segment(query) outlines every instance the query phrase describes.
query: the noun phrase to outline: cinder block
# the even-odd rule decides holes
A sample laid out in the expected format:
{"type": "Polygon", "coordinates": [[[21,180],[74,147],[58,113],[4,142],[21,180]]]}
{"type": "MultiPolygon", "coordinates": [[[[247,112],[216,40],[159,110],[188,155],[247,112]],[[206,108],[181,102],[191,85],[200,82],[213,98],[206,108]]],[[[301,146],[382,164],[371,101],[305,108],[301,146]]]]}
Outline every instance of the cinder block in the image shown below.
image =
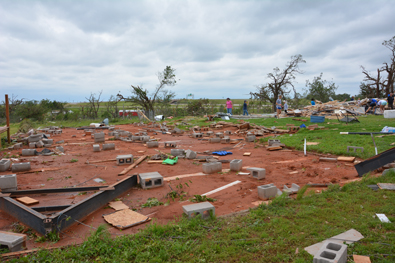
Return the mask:
{"type": "Polygon", "coordinates": [[[387,169],[382,172],[382,176],[384,176],[391,172],[391,171],[394,172],[395,172],[395,168],[391,168],[387,169]]]}
{"type": "Polygon", "coordinates": [[[169,142],[165,142],[165,148],[176,148],[177,145],[176,142],[172,142],[168,141],[169,142]]]}
{"type": "Polygon", "coordinates": [[[353,149],[353,152],[356,152],[357,149],[360,149],[363,154],[364,148],[364,147],[349,146],[347,146],[347,151],[348,153],[350,149],[353,149]]]}
{"type": "Polygon", "coordinates": [[[118,132],[114,132],[113,134],[115,139],[118,140],[120,139],[120,134],[118,132]]]}
{"type": "Polygon", "coordinates": [[[94,142],[97,143],[101,142],[105,142],[105,136],[103,132],[99,133],[92,134],[94,135],[94,142]]]}
{"type": "Polygon", "coordinates": [[[266,170],[264,168],[260,168],[252,167],[251,168],[247,168],[247,170],[251,171],[253,177],[259,180],[265,178],[266,170]]]}
{"type": "Polygon", "coordinates": [[[231,131],[227,130],[223,132],[225,133],[223,134],[231,135],[232,134],[231,131]]]}
{"type": "Polygon", "coordinates": [[[16,174],[10,174],[8,175],[4,175],[0,176],[0,189],[3,190],[17,190],[17,178],[16,174]]]}
{"type": "Polygon", "coordinates": [[[281,143],[280,140],[276,139],[269,139],[268,141],[268,145],[271,146],[275,145],[273,144],[277,144],[281,143]]]}
{"type": "Polygon", "coordinates": [[[28,137],[28,141],[29,143],[32,142],[37,142],[42,138],[42,134],[37,134],[35,135],[31,135],[28,137]]]}
{"type": "Polygon", "coordinates": [[[117,165],[129,165],[133,163],[133,155],[131,154],[127,155],[118,155],[116,159],[117,161],[117,165]]]}
{"type": "Polygon", "coordinates": [[[210,216],[210,212],[214,217],[215,213],[215,208],[211,203],[207,202],[203,202],[199,203],[190,205],[186,205],[181,208],[183,208],[183,212],[188,215],[188,218],[191,218],[200,214],[203,219],[209,218],[210,216]]]}
{"type": "Polygon", "coordinates": [[[209,131],[205,134],[208,136],[213,136],[214,132],[213,131],[209,131]]]}
{"type": "Polygon", "coordinates": [[[61,141],[57,141],[56,144],[63,144],[64,142],[64,140],[59,140],[61,141]]]}
{"type": "Polygon", "coordinates": [[[150,141],[150,136],[140,136],[140,141],[146,142],[150,141]]]}
{"type": "Polygon", "coordinates": [[[278,194],[278,188],[273,184],[268,184],[266,185],[259,186],[257,187],[258,193],[258,197],[261,199],[266,199],[274,197],[278,194]]]}
{"type": "Polygon", "coordinates": [[[189,149],[185,152],[186,154],[186,158],[189,159],[195,159],[197,155],[197,153],[189,149]]]}
{"type": "Polygon", "coordinates": [[[292,183],[292,184],[291,188],[289,188],[285,185],[284,184],[283,191],[289,190],[290,193],[295,193],[299,191],[300,188],[301,187],[296,184],[292,183]]]}
{"type": "Polygon", "coordinates": [[[313,263],[346,263],[347,261],[347,245],[331,242],[329,241],[324,243],[320,249],[316,254],[313,259],[313,263]]]}
{"type": "Polygon", "coordinates": [[[36,146],[37,148],[41,148],[45,145],[44,144],[41,140],[36,142],[36,146]]]}
{"type": "Polygon", "coordinates": [[[220,132],[216,133],[215,132],[215,136],[218,138],[223,138],[224,136],[224,134],[220,132]]]}
{"type": "Polygon", "coordinates": [[[36,148],[36,143],[35,142],[31,142],[30,144],[29,142],[29,148],[36,148]]]}
{"type": "Polygon", "coordinates": [[[163,176],[162,176],[157,172],[151,172],[147,173],[140,173],[139,176],[140,184],[143,189],[153,188],[155,187],[159,187],[163,185],[163,176]]]}
{"type": "Polygon", "coordinates": [[[26,162],[24,163],[13,163],[12,166],[12,172],[18,172],[27,171],[31,169],[31,167],[30,162],[26,162]]]}
{"type": "Polygon", "coordinates": [[[18,149],[22,148],[22,143],[18,143],[14,144],[14,149],[18,149]]]}
{"type": "Polygon", "coordinates": [[[135,141],[140,141],[140,136],[132,136],[132,140],[135,141]]]}
{"type": "Polygon", "coordinates": [[[147,142],[146,143],[147,147],[150,148],[158,147],[159,146],[158,141],[149,141],[147,142]]]}
{"type": "Polygon", "coordinates": [[[10,168],[11,162],[10,160],[2,159],[0,162],[0,172],[2,172],[6,171],[10,168]]]}
{"type": "Polygon", "coordinates": [[[22,149],[22,156],[32,156],[36,155],[37,151],[34,149],[22,149]]]}
{"type": "Polygon", "coordinates": [[[248,142],[254,142],[256,140],[256,136],[254,135],[248,135],[250,136],[246,136],[245,140],[248,142]]]}
{"type": "Polygon", "coordinates": [[[21,234],[3,231],[0,231],[0,244],[8,247],[8,248],[11,252],[15,252],[20,251],[26,249],[26,241],[27,237],[25,234],[21,234]]]}
{"type": "Polygon", "coordinates": [[[53,143],[53,139],[47,139],[43,138],[41,141],[45,144],[52,145],[53,143]]]}
{"type": "Polygon", "coordinates": [[[217,172],[221,172],[222,170],[222,163],[220,162],[214,162],[210,163],[205,163],[202,165],[203,173],[209,174],[217,172]]]}
{"type": "Polygon", "coordinates": [[[194,138],[202,138],[203,137],[203,133],[193,133],[192,136],[194,138]]]}
{"type": "Polygon", "coordinates": [[[216,137],[212,138],[210,138],[209,141],[211,143],[220,143],[221,139],[222,138],[216,137]]]}
{"type": "Polygon", "coordinates": [[[103,144],[102,147],[103,150],[115,150],[115,144],[113,143],[106,143],[108,144],[103,144]]]}
{"type": "Polygon", "coordinates": [[[185,155],[185,151],[182,149],[171,149],[171,155],[174,156],[183,156],[185,155]]]}
{"type": "Polygon", "coordinates": [[[242,160],[240,159],[235,159],[231,161],[230,164],[230,170],[233,171],[240,171],[242,167],[242,160]]]}
{"type": "Polygon", "coordinates": [[[94,144],[93,147],[93,151],[96,152],[100,152],[101,151],[100,146],[99,144],[94,144]]]}
{"type": "MultiPolygon", "coordinates": [[[[64,148],[61,146],[57,146],[56,149],[57,150],[64,153],[64,148]]],[[[100,145],[99,148],[100,150],[100,145]]]]}

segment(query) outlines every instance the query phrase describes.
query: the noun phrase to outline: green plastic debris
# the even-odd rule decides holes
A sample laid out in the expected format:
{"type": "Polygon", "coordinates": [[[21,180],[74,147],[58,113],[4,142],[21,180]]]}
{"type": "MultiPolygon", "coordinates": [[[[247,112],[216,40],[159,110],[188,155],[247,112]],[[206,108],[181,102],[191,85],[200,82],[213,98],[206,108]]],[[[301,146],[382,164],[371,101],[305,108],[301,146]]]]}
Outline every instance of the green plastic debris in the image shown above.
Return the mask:
{"type": "Polygon", "coordinates": [[[173,159],[167,158],[169,159],[164,160],[162,164],[166,164],[173,165],[177,163],[178,161],[178,157],[176,157],[173,159]]]}

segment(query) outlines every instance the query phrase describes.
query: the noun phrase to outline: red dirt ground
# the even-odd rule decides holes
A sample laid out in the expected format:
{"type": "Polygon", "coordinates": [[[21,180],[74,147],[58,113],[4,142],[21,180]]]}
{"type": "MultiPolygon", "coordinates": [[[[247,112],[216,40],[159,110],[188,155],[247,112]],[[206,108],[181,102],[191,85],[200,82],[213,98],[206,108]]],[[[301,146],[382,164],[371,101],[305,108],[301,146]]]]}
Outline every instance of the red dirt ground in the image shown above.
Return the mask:
{"type": "MultiPolygon", "coordinates": [[[[267,151],[263,145],[256,145],[252,142],[241,142],[245,146],[233,148],[235,144],[210,143],[189,137],[190,132],[179,136],[164,134],[153,135],[152,131],[147,134],[160,138],[159,148],[147,148],[141,143],[132,143],[115,140],[116,150],[93,152],[92,145],[94,140],[89,136],[84,136],[84,131],[71,128],[63,129],[63,135],[55,135],[51,137],[55,141],[64,140],[65,156],[41,156],[19,159],[23,161],[30,160],[32,169],[53,168],[61,168],[61,170],[17,175],[18,189],[58,188],[76,185],[81,186],[110,185],[125,177],[117,174],[128,166],[117,166],[115,161],[87,165],[86,161],[113,159],[122,154],[132,154],[136,156],[157,154],[159,150],[165,153],[170,153],[170,148],[164,149],[164,141],[177,141],[177,147],[185,150],[189,149],[199,152],[204,155],[203,151],[226,150],[234,154],[218,157],[223,160],[243,159],[243,167],[259,167],[266,169],[266,178],[259,181],[249,175],[238,175],[234,172],[191,177],[170,182],[174,190],[176,184],[188,182],[189,186],[186,190],[189,198],[196,194],[200,195],[240,179],[241,183],[208,196],[218,200],[212,203],[215,207],[217,216],[224,215],[255,207],[258,200],[257,186],[272,183],[281,189],[286,185],[290,187],[293,182],[302,187],[308,183],[343,183],[357,178],[357,173],[354,167],[349,163],[342,163],[318,162],[319,155],[310,152],[304,157],[302,152],[293,150],[267,151]],[[92,180],[96,177],[106,180],[103,185],[92,180]],[[243,152],[252,152],[251,156],[243,156],[243,152]],[[70,159],[76,159],[79,161],[71,164],[70,159]],[[80,145],[70,143],[81,143],[80,145]]],[[[111,226],[107,227],[114,236],[134,233],[154,222],[164,224],[181,216],[183,205],[192,204],[188,201],[171,201],[169,206],[160,206],[149,208],[141,208],[141,204],[145,203],[149,197],[155,197],[164,203],[168,200],[165,195],[171,191],[166,181],[163,187],[144,190],[140,188],[133,188],[120,198],[128,207],[137,209],[139,213],[150,216],[153,221],[121,231],[111,226]]],[[[130,171],[128,175],[157,171],[164,177],[202,172],[202,164],[186,159],[179,159],[178,163],[173,166],[158,164],[149,164],[145,161],[130,171]]],[[[27,245],[28,249],[39,247],[60,246],[77,243],[81,243],[90,232],[92,228],[76,223],[61,234],[61,240],[55,244],[48,242],[35,244],[34,239],[29,239],[27,245]]],[[[71,204],[81,201],[91,194],[83,195],[76,193],[29,196],[40,201],[36,206],[64,205],[71,204]]],[[[113,208],[101,208],[83,220],[84,224],[95,227],[106,223],[101,215],[113,212],[113,208]]],[[[11,224],[18,221],[4,211],[0,211],[0,230],[11,231],[11,224]]],[[[117,128],[135,133],[148,126],[138,127],[131,125],[116,125],[117,128]]],[[[3,151],[11,154],[20,154],[22,150],[3,151]]],[[[244,137],[230,134],[230,139],[239,139],[244,137]]],[[[229,163],[223,163],[223,169],[229,169],[229,163]]],[[[234,132],[236,128],[225,128],[234,132]]],[[[108,130],[104,130],[107,139],[108,130]]],[[[244,168],[242,172],[249,172],[244,168]]],[[[4,172],[0,175],[11,173],[4,172]]]]}

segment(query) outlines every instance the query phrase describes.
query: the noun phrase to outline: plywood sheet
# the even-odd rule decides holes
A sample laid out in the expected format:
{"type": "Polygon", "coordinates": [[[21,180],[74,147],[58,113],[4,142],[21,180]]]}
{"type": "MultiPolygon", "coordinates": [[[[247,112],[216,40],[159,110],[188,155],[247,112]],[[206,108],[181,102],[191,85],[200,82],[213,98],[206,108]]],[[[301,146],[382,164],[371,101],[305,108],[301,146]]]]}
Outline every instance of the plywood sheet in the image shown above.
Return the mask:
{"type": "Polygon", "coordinates": [[[246,152],[242,155],[245,156],[250,156],[251,154],[251,152],[246,152]]]}
{"type": "Polygon", "coordinates": [[[370,257],[367,256],[353,255],[353,259],[355,263],[371,263],[370,257]]]}
{"type": "Polygon", "coordinates": [[[123,210],[118,211],[103,216],[106,222],[110,224],[119,229],[124,229],[140,224],[147,222],[151,220],[149,217],[143,215],[129,209],[125,209],[123,210]]]}
{"type": "Polygon", "coordinates": [[[119,210],[128,209],[130,208],[121,201],[115,201],[113,202],[109,202],[109,206],[114,209],[118,211],[119,210]]]}
{"type": "Polygon", "coordinates": [[[37,204],[40,202],[38,200],[28,197],[19,197],[21,198],[16,198],[16,200],[26,205],[30,205],[37,204]]]}

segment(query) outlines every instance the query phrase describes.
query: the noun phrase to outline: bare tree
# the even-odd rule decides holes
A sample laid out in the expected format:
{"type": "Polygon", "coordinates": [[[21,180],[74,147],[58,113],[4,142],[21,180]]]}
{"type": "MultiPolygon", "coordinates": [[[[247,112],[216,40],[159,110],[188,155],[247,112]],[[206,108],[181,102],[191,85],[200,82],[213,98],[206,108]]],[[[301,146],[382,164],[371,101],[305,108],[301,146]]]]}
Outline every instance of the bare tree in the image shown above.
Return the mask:
{"type": "Polygon", "coordinates": [[[304,72],[299,69],[299,64],[307,62],[302,58],[302,54],[291,56],[291,61],[288,62],[285,69],[281,70],[277,67],[273,69],[274,72],[267,75],[271,82],[263,85],[257,86],[257,92],[250,92],[251,96],[257,99],[269,101],[273,106],[274,111],[276,106],[276,101],[279,95],[283,95],[291,92],[287,89],[289,85],[292,87],[294,92],[296,93],[295,87],[293,86],[293,82],[297,73],[301,74],[304,72]]]}
{"type": "Polygon", "coordinates": [[[385,41],[381,44],[388,48],[391,52],[391,61],[389,66],[386,62],[382,63],[385,65],[381,68],[382,71],[386,71],[387,73],[387,79],[384,84],[386,94],[389,94],[390,92],[394,93],[395,73],[395,36],[390,39],[391,40],[385,41]]]}
{"type": "Polygon", "coordinates": [[[154,115],[154,104],[162,100],[169,100],[175,96],[175,93],[164,89],[167,86],[174,86],[176,83],[175,69],[170,66],[166,66],[163,72],[158,72],[157,75],[159,82],[153,93],[149,96],[149,91],[137,85],[138,86],[131,85],[132,89],[132,96],[126,98],[120,94],[117,94],[118,97],[125,100],[141,106],[148,114],[151,119],[154,115]]]}
{"type": "Polygon", "coordinates": [[[118,102],[121,100],[118,97],[111,95],[109,99],[105,104],[106,107],[106,111],[110,114],[112,118],[114,118],[118,117],[118,102]]]}
{"type": "Polygon", "coordinates": [[[362,72],[365,76],[363,80],[367,82],[366,84],[371,87],[375,89],[376,97],[381,97],[382,93],[383,79],[381,75],[382,70],[378,69],[377,70],[377,77],[370,73],[362,66],[361,65],[362,71],[362,72]]]}
{"type": "Polygon", "coordinates": [[[103,101],[100,101],[100,97],[101,97],[103,91],[101,90],[98,96],[96,98],[96,94],[92,93],[91,94],[89,98],[85,97],[88,101],[88,104],[86,110],[86,115],[90,118],[98,118],[98,112],[100,107],[100,103],[103,101]]]}

